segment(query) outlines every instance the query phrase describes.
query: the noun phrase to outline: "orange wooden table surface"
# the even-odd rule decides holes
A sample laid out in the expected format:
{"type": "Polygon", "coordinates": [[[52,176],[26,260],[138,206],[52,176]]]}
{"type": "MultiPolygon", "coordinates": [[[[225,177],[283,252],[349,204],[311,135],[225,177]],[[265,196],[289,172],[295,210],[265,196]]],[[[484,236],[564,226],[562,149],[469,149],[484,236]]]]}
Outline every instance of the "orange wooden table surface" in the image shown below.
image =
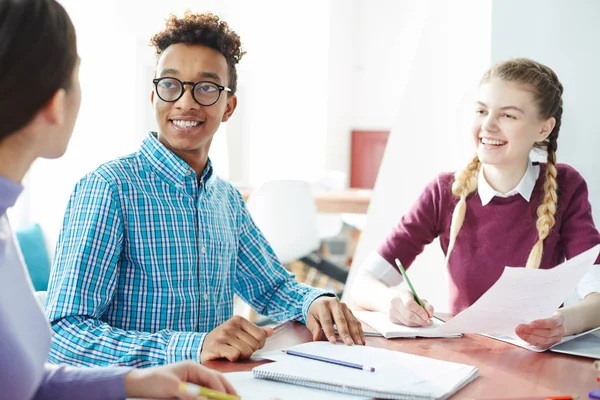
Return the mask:
{"type": "MultiPolygon", "coordinates": [[[[363,189],[347,189],[339,191],[317,192],[315,196],[317,211],[323,213],[349,213],[366,214],[370,202],[372,191],[363,189]]],[[[244,199],[247,200],[252,191],[250,188],[238,188],[244,199]]]]}
{"type": "MultiPolygon", "coordinates": [[[[572,395],[584,400],[588,398],[588,392],[600,388],[600,384],[596,382],[597,374],[592,367],[592,360],[586,358],[570,356],[549,352],[537,353],[515,346],[478,335],[469,334],[461,338],[447,339],[400,339],[388,340],[381,338],[367,338],[367,345],[415,354],[437,359],[473,365],[479,367],[479,377],[456,394],[452,399],[477,399],[556,396],[561,395],[572,395]]],[[[286,323],[280,327],[268,342],[266,348],[274,349],[306,342],[311,340],[311,335],[304,325],[297,323],[286,323]]],[[[250,360],[237,363],[222,361],[212,361],[204,364],[223,372],[247,371],[266,361],[250,360]]]]}

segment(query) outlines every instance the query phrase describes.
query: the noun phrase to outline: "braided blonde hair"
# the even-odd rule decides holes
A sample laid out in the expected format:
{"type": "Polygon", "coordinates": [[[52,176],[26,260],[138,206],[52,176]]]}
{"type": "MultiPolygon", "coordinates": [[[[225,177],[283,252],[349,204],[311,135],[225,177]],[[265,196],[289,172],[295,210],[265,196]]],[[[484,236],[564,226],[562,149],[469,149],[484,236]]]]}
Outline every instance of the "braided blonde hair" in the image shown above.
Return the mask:
{"type": "MultiPolygon", "coordinates": [[[[563,87],[554,71],[542,64],[526,58],[516,58],[495,65],[483,75],[482,84],[495,77],[504,81],[527,84],[534,90],[535,98],[538,105],[540,115],[544,118],[554,117],[556,121],[555,126],[545,141],[536,143],[533,147],[547,151],[547,160],[544,187],[544,195],[542,203],[538,206],[536,227],[538,232],[538,239],[530,253],[526,264],[526,268],[539,268],[543,254],[543,241],[550,233],[555,223],[555,216],[557,208],[557,174],[556,161],[557,141],[561,124],[562,112],[562,99],[563,87]]],[[[463,224],[466,212],[466,198],[477,189],[477,178],[481,164],[476,154],[466,168],[456,173],[452,185],[452,192],[459,200],[454,210],[450,230],[450,239],[446,259],[447,264],[456,241],[457,236],[463,224]]]]}
{"type": "Polygon", "coordinates": [[[450,256],[455,244],[457,236],[463,224],[466,212],[466,198],[477,189],[477,177],[481,164],[477,154],[475,155],[466,168],[455,173],[452,185],[452,192],[459,200],[453,212],[450,230],[450,239],[446,257],[446,264],[448,263],[450,256]]]}

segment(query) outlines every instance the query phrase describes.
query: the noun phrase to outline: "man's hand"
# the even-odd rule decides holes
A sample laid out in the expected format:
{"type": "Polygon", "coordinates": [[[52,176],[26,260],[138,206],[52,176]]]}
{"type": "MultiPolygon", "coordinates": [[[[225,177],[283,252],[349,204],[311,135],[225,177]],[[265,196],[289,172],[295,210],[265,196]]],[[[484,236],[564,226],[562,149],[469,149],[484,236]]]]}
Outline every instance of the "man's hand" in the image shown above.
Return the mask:
{"type": "Polygon", "coordinates": [[[263,347],[267,337],[271,336],[273,332],[273,328],[261,328],[251,323],[247,320],[239,316],[235,316],[230,319],[207,334],[204,340],[201,355],[201,363],[211,360],[221,358],[225,358],[231,361],[236,361],[240,359],[247,359],[256,351],[263,347]]]}
{"type": "Polygon", "coordinates": [[[551,318],[536,320],[526,325],[523,324],[518,326],[515,331],[518,336],[525,341],[539,348],[546,349],[559,342],[560,342],[567,332],[565,324],[565,317],[557,311],[551,318]]]}
{"type": "Polygon", "coordinates": [[[336,298],[323,296],[315,299],[309,308],[306,321],[306,325],[313,335],[313,341],[320,340],[322,329],[331,343],[336,343],[336,337],[333,326],[334,323],[337,328],[339,335],[347,345],[357,344],[362,345],[366,343],[361,323],[352,313],[346,304],[342,303],[336,298]]]}

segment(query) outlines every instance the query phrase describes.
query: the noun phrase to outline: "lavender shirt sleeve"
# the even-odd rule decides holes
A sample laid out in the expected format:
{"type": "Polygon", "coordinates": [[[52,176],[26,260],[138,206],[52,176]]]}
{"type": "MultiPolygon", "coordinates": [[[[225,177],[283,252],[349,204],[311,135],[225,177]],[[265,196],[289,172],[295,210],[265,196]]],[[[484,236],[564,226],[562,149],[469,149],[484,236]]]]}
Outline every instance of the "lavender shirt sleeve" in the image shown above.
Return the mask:
{"type": "Polygon", "coordinates": [[[129,372],[130,368],[122,367],[80,368],[57,366],[46,364],[44,370],[44,377],[34,397],[35,400],[78,398],[89,400],[102,399],[125,399],[126,396],[124,382],[124,375],[129,372]]]}
{"type": "Polygon", "coordinates": [[[25,270],[20,252],[5,214],[7,208],[14,204],[21,190],[21,186],[0,176],[0,398],[14,400],[43,399],[125,399],[125,388],[124,375],[131,369],[122,367],[116,368],[73,368],[46,364],[51,338],[50,328],[39,303],[33,295],[33,288],[25,270]]]}
{"type": "MultiPolygon", "coordinates": [[[[98,399],[125,399],[124,375],[131,369],[122,367],[114,368],[68,368],[63,366],[43,365],[48,353],[39,355],[35,349],[39,343],[27,343],[24,339],[30,336],[14,328],[19,325],[14,323],[14,318],[19,318],[10,314],[10,307],[0,307],[0,397],[15,400],[33,399],[37,400],[50,399],[84,398],[89,400],[98,399]]],[[[29,318],[41,318],[45,327],[46,323],[40,309],[31,308],[29,318]]],[[[27,303],[29,298],[13,299],[22,303],[27,303]]],[[[30,293],[24,292],[22,297],[33,297],[30,293]]],[[[29,304],[36,304],[35,299],[29,304]]],[[[21,279],[26,279],[23,273],[21,279]]],[[[37,340],[43,341],[42,337],[37,340]]]]}

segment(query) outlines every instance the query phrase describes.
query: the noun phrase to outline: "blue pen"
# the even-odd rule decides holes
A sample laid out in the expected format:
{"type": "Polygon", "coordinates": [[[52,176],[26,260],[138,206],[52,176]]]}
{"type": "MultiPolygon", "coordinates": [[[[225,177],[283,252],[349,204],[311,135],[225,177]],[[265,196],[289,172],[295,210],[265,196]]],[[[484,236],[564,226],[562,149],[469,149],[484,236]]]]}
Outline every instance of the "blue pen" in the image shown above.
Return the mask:
{"type": "Polygon", "coordinates": [[[369,372],[374,372],[375,368],[352,363],[340,360],[337,360],[305,353],[298,352],[290,350],[281,350],[285,353],[291,355],[310,359],[334,364],[347,367],[363,370],[369,372]]]}

